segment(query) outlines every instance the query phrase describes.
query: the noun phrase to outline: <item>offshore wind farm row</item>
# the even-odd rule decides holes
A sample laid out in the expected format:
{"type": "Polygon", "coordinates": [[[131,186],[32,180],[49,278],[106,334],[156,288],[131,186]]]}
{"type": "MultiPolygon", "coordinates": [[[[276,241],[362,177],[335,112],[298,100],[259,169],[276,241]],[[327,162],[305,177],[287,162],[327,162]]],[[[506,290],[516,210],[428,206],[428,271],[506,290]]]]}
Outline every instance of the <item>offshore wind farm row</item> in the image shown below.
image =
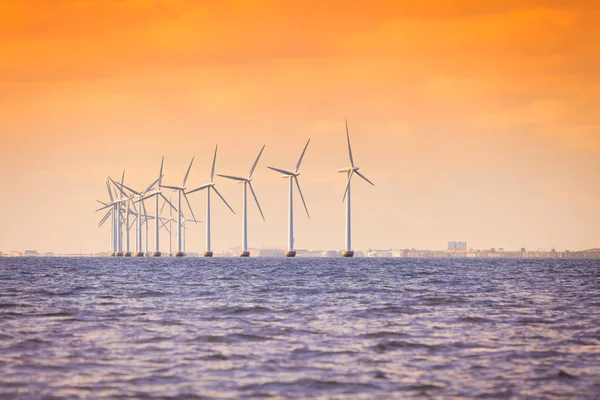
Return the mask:
{"type": "MultiPolygon", "coordinates": [[[[97,226],[102,227],[108,220],[110,227],[109,256],[126,257],[162,256],[160,236],[162,229],[168,233],[169,243],[169,255],[182,258],[186,253],[185,233],[189,222],[194,223],[202,222],[197,219],[187,195],[202,191],[206,192],[205,243],[204,257],[213,257],[211,231],[211,193],[214,192],[228,209],[235,215],[235,211],[216,187],[215,176],[242,184],[242,237],[240,257],[249,257],[248,236],[248,188],[263,220],[264,214],[252,185],[253,177],[265,148],[264,144],[260,150],[247,175],[241,176],[215,173],[218,148],[216,144],[209,176],[209,182],[190,189],[187,182],[195,158],[192,158],[180,185],[163,184],[164,157],[162,158],[157,178],[143,190],[135,190],[125,183],[125,171],[123,171],[120,181],[116,181],[109,176],[106,180],[108,200],[96,200],[103,206],[95,211],[106,211],[97,226]],[[149,252],[148,234],[151,223],[154,227],[154,250],[149,252]],[[177,194],[177,206],[165,194],[165,190],[177,194]],[[135,252],[131,247],[132,229],[135,225],[135,252]],[[173,252],[173,223],[176,228],[176,250],[173,252]],[[153,215],[147,211],[146,202],[153,202],[153,215]],[[165,207],[168,207],[168,216],[165,216],[165,207]],[[183,200],[187,208],[184,212],[183,200]]],[[[288,232],[286,257],[296,257],[296,251],[294,245],[294,186],[297,190],[308,218],[310,218],[308,207],[299,183],[300,169],[310,142],[309,137],[292,171],[267,165],[268,169],[281,174],[282,178],[288,179],[289,192],[288,215],[288,232]]],[[[345,242],[342,257],[353,257],[351,234],[351,186],[352,178],[357,175],[368,183],[374,185],[359,169],[354,162],[347,121],[345,123],[347,148],[350,166],[338,169],[337,172],[346,174],[346,184],[342,200],[346,207],[345,220],[345,242]]]]}

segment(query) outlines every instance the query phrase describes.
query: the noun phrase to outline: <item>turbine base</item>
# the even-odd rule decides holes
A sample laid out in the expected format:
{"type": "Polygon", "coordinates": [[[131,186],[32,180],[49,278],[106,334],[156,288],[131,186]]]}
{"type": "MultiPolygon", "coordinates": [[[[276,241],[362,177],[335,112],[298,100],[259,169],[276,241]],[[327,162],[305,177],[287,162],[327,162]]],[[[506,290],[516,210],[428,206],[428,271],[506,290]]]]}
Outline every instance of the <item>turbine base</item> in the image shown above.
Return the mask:
{"type": "Polygon", "coordinates": [[[288,251],[286,251],[285,256],[288,257],[295,257],[296,255],[296,251],[292,250],[288,251]]]}
{"type": "Polygon", "coordinates": [[[354,253],[352,250],[346,250],[342,252],[342,257],[353,257],[354,253]]]}
{"type": "Polygon", "coordinates": [[[108,256],[110,257],[114,257],[115,255],[115,253],[113,252],[109,252],[108,256]]]}
{"type": "Polygon", "coordinates": [[[206,257],[213,257],[213,252],[211,251],[207,251],[205,252],[204,252],[203,256],[206,257]]]}
{"type": "Polygon", "coordinates": [[[130,252],[125,252],[124,255],[126,257],[131,257],[132,255],[132,253],[130,252]]]}
{"type": "Polygon", "coordinates": [[[135,257],[144,257],[144,253],[142,252],[136,252],[135,255],[135,257]]]}
{"type": "Polygon", "coordinates": [[[161,257],[161,252],[153,252],[152,255],[154,257],[161,257]]]}
{"type": "Polygon", "coordinates": [[[115,254],[116,257],[121,257],[123,256],[123,252],[118,252],[116,253],[115,254]]]}
{"type": "Polygon", "coordinates": [[[175,255],[175,257],[184,257],[184,253],[182,252],[176,252],[175,255]]]}
{"type": "Polygon", "coordinates": [[[244,251],[240,253],[240,257],[249,257],[250,255],[251,254],[247,251],[244,251]]]}

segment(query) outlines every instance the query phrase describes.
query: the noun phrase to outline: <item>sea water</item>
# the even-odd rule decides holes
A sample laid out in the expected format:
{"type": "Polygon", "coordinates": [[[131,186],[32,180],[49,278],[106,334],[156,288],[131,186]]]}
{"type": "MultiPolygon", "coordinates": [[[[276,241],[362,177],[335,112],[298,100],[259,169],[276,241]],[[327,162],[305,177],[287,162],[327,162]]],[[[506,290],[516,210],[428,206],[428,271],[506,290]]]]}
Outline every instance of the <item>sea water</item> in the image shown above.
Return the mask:
{"type": "Polygon", "coordinates": [[[519,259],[469,260],[452,259],[298,258],[294,259],[184,258],[139,259],[125,258],[0,258],[0,397],[7,398],[266,398],[369,398],[442,397],[519,398],[600,398],[600,260],[519,259]]]}

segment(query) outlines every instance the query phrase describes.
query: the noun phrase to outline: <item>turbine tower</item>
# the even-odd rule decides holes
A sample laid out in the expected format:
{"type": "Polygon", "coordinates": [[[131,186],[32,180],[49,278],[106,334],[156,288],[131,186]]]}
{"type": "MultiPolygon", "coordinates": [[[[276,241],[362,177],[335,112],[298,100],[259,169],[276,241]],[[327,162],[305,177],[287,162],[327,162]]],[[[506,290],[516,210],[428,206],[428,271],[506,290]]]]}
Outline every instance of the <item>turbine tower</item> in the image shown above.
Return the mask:
{"type": "Polygon", "coordinates": [[[286,253],[286,257],[295,257],[296,253],[294,249],[293,219],[293,188],[295,183],[301,198],[308,217],[310,217],[298,180],[299,172],[298,172],[307,148],[310,142],[309,138],[297,162],[294,172],[289,171],[269,166],[266,167],[282,174],[282,178],[289,178],[289,203],[288,218],[289,216],[288,225],[288,248],[286,253]]]}
{"type": "Polygon", "coordinates": [[[247,188],[249,187],[252,194],[257,205],[259,211],[264,221],[264,215],[261,208],[254,191],[251,183],[253,174],[260,158],[265,147],[264,144],[250,170],[249,174],[247,178],[233,176],[227,175],[217,174],[218,176],[237,181],[239,183],[243,183],[243,214],[242,237],[242,250],[239,257],[249,257],[250,254],[248,250],[247,241],[247,188]]]}
{"type": "Polygon", "coordinates": [[[186,202],[194,220],[196,220],[193,211],[186,194],[186,184],[194,159],[193,157],[186,172],[184,177],[182,186],[176,186],[162,185],[162,183],[158,186],[161,188],[163,187],[169,189],[174,190],[178,192],[178,204],[177,208],[178,214],[178,223],[177,246],[177,251],[175,254],[176,257],[184,257],[184,252],[182,247],[183,243],[182,238],[182,196],[186,202]]]}
{"type": "Polygon", "coordinates": [[[213,255],[211,244],[211,207],[210,198],[211,190],[214,190],[215,192],[229,209],[230,209],[233,214],[235,214],[235,212],[216,188],[214,180],[216,159],[217,156],[218,144],[215,149],[212,166],[210,174],[210,182],[202,185],[195,189],[189,191],[185,194],[189,194],[206,189],[207,189],[206,194],[206,249],[204,253],[204,257],[212,257],[213,255]]]}
{"type": "Polygon", "coordinates": [[[353,158],[350,142],[347,119],[345,120],[348,149],[351,167],[349,167],[338,169],[338,173],[347,173],[347,183],[342,202],[346,201],[346,238],[345,249],[342,254],[343,257],[352,257],[354,254],[351,244],[351,198],[350,194],[351,182],[352,177],[356,174],[370,184],[374,186],[374,184],[360,172],[358,167],[356,167],[353,158]]]}

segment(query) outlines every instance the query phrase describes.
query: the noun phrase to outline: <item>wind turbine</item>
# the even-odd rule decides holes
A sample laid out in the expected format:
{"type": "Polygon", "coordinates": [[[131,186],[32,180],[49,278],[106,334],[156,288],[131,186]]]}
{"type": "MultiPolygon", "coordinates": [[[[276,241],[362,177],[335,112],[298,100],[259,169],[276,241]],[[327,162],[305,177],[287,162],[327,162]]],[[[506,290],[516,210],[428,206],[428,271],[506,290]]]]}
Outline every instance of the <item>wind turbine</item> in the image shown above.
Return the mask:
{"type": "Polygon", "coordinates": [[[160,184],[159,187],[163,187],[169,189],[174,190],[178,192],[178,205],[177,209],[178,213],[178,220],[177,251],[175,254],[176,257],[184,257],[184,252],[182,246],[182,195],[185,200],[191,213],[194,220],[196,220],[193,211],[186,194],[186,184],[194,159],[193,157],[186,172],[184,177],[182,186],[172,186],[164,185],[160,184]]]}
{"type": "Polygon", "coordinates": [[[286,257],[295,257],[296,253],[294,249],[293,219],[293,188],[295,183],[301,198],[308,217],[310,217],[298,180],[299,172],[298,172],[307,148],[310,142],[309,138],[298,160],[294,172],[289,171],[269,166],[266,167],[277,172],[281,173],[283,178],[289,178],[289,203],[288,218],[289,216],[288,225],[288,249],[286,253],[286,257]]]}
{"type": "Polygon", "coordinates": [[[247,241],[247,188],[249,187],[252,194],[257,205],[259,211],[264,221],[264,215],[258,201],[254,191],[251,183],[253,174],[260,158],[265,147],[264,144],[250,170],[248,177],[246,178],[239,177],[227,175],[217,174],[218,176],[237,181],[239,183],[243,183],[243,216],[242,239],[242,250],[240,254],[241,257],[249,257],[250,254],[248,250],[247,241]]]}
{"type": "Polygon", "coordinates": [[[159,236],[160,230],[160,222],[159,201],[159,197],[162,197],[165,202],[169,204],[170,207],[175,208],[168,200],[164,195],[160,189],[161,188],[162,178],[163,174],[162,174],[164,162],[164,158],[163,156],[161,163],[159,174],[157,181],[160,188],[148,194],[141,198],[142,202],[148,198],[155,197],[155,214],[154,218],[155,222],[155,250],[152,254],[152,256],[157,257],[161,257],[159,236]]]}
{"type": "Polygon", "coordinates": [[[189,194],[206,189],[207,189],[206,194],[206,249],[204,253],[204,257],[212,257],[213,255],[211,244],[211,209],[210,198],[211,190],[214,190],[215,192],[230,210],[234,215],[235,212],[216,188],[214,180],[216,159],[217,156],[218,144],[215,149],[212,166],[210,174],[210,182],[202,185],[195,189],[189,191],[185,194],[189,194]]]}
{"type": "Polygon", "coordinates": [[[338,169],[338,173],[347,173],[347,183],[342,202],[346,201],[346,242],[345,249],[342,253],[342,257],[352,257],[354,253],[351,246],[351,199],[350,194],[351,180],[354,174],[356,174],[370,184],[374,186],[374,184],[360,172],[358,167],[356,167],[353,158],[350,142],[347,119],[345,120],[347,141],[351,167],[349,167],[338,169]]]}
{"type": "Polygon", "coordinates": [[[110,216],[111,218],[110,235],[109,256],[111,257],[115,255],[116,249],[115,245],[116,235],[115,230],[116,228],[114,215],[116,213],[114,205],[114,199],[108,178],[106,184],[109,196],[109,202],[97,200],[96,201],[104,206],[101,208],[96,210],[96,212],[104,209],[109,208],[109,209],[103,217],[98,224],[98,227],[101,227],[110,216]]]}
{"type": "Polygon", "coordinates": [[[136,222],[136,250],[135,257],[143,257],[144,255],[142,240],[142,208],[144,212],[144,218],[146,218],[146,212],[145,205],[143,200],[149,191],[153,189],[156,184],[159,183],[162,177],[162,163],[161,165],[161,172],[158,179],[151,183],[146,189],[141,192],[135,190],[127,186],[122,183],[120,184],[111,180],[119,189],[123,195],[127,195],[123,192],[123,188],[128,191],[132,194],[129,198],[130,200],[137,199],[133,201],[133,205],[135,208],[135,203],[141,202],[141,206],[139,212],[136,210],[137,219],[136,222]]]}
{"type": "MultiPolygon", "coordinates": [[[[122,224],[123,222],[121,216],[121,204],[128,201],[128,199],[121,196],[120,198],[116,199],[117,195],[116,190],[113,197],[109,181],[114,182],[109,176],[107,182],[107,187],[111,201],[110,203],[106,203],[99,201],[104,206],[95,211],[100,211],[110,207],[112,207],[112,230],[111,228],[112,236],[112,249],[108,256],[123,256],[122,245],[122,224]]],[[[122,182],[124,181],[125,171],[123,171],[122,182]]]]}

